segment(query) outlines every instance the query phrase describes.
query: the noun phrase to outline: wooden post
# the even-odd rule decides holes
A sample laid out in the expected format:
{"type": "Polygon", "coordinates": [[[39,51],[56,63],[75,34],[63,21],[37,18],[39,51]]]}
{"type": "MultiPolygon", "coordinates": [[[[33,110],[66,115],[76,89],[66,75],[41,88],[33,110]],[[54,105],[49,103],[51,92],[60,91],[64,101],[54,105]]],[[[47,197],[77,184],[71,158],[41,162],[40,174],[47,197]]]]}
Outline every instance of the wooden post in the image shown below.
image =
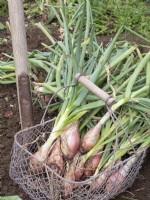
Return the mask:
{"type": "Polygon", "coordinates": [[[16,79],[19,108],[21,127],[23,129],[27,127],[29,127],[33,125],[32,103],[31,94],[30,83],[29,76],[28,63],[27,46],[26,37],[25,26],[24,17],[23,4],[23,0],[9,0],[8,2],[11,31],[12,38],[13,52],[15,64],[16,79]]]}

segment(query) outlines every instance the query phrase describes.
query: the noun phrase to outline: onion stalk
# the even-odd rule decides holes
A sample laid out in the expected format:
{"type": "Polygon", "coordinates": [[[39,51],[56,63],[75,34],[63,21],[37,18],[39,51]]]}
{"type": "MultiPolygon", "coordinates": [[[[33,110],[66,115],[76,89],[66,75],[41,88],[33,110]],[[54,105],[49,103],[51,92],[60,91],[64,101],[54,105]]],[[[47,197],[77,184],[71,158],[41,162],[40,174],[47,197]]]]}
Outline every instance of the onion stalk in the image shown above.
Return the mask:
{"type": "MultiPolygon", "coordinates": [[[[107,182],[105,189],[110,193],[116,180],[116,192],[118,191],[127,174],[122,172],[126,169],[126,165],[116,171],[111,171],[110,167],[117,163],[122,161],[124,155],[128,156],[137,150],[138,147],[144,148],[150,146],[148,132],[149,124],[150,102],[149,98],[150,90],[150,52],[146,54],[142,54],[136,45],[132,45],[125,41],[116,42],[122,32],[127,27],[121,27],[111,42],[105,49],[97,43],[93,22],[91,10],[90,1],[86,0],[82,5],[80,5],[73,18],[68,22],[66,9],[64,5],[60,8],[60,16],[55,8],[50,6],[56,15],[64,32],[63,39],[57,42],[48,30],[40,23],[37,25],[45,34],[52,44],[51,46],[44,44],[42,45],[51,52],[46,52],[34,51],[30,53],[28,58],[32,78],[34,81],[33,85],[35,86],[34,93],[40,95],[54,94],[55,98],[55,102],[50,105],[50,109],[57,111],[57,116],[50,135],[47,140],[34,155],[30,160],[30,168],[37,173],[45,173],[45,168],[42,163],[46,164],[58,174],[70,181],[81,181],[83,174],[85,179],[91,176],[96,175],[102,171],[104,173],[95,180],[91,186],[92,189],[100,187],[107,182]],[[91,82],[95,84],[114,98],[116,103],[110,107],[108,113],[106,110],[106,104],[87,89],[76,82],[75,77],[77,73],[84,74],[91,82]],[[41,83],[38,77],[38,68],[44,72],[45,81],[41,83]],[[64,167],[64,161],[69,162],[67,170],[64,167]],[[78,151],[82,154],[79,158],[78,151]],[[109,168],[110,174],[106,173],[109,168]],[[75,24],[74,28],[71,27],[75,24]]],[[[0,83],[15,82],[13,60],[6,63],[0,62],[0,83]]],[[[68,181],[64,186],[65,190],[65,199],[70,194],[75,187],[68,181]]],[[[131,164],[136,160],[131,159],[131,164]]],[[[131,168],[129,163],[128,173],[131,168]]],[[[135,34],[132,30],[129,31],[135,34]]]]}
{"type": "MultiPolygon", "coordinates": [[[[75,114],[76,109],[79,109],[79,107],[82,103],[83,99],[84,99],[88,92],[86,89],[81,89],[80,94],[78,92],[78,85],[73,87],[72,87],[67,90],[68,98],[68,100],[63,103],[59,114],[56,119],[54,126],[51,133],[49,137],[45,143],[40,149],[39,151],[35,153],[36,158],[42,162],[44,162],[47,158],[49,149],[53,143],[61,134],[66,125],[68,125],[75,122],[85,114],[85,112],[78,112],[77,116],[73,115],[74,112],[75,114]],[[39,159],[37,158],[40,157],[39,159]]],[[[62,16],[63,18],[65,30],[65,43],[67,54],[72,54],[72,57],[67,57],[66,63],[71,66],[68,69],[68,76],[66,80],[67,85],[68,84],[73,81],[74,84],[75,80],[71,80],[72,72],[73,74],[73,69],[75,69],[75,74],[77,69],[73,68],[72,63],[76,64],[74,53],[72,47],[71,41],[67,39],[71,37],[71,36],[67,27],[67,23],[65,17],[65,12],[62,16]]],[[[112,50],[113,50],[115,43],[117,40],[122,30],[122,28],[121,28],[116,35],[109,46],[107,48],[103,55],[100,59],[95,71],[91,77],[94,83],[97,80],[98,76],[102,70],[105,64],[109,58],[112,50]]],[[[88,28],[90,21],[87,20],[86,25],[86,31],[84,40],[85,38],[86,40],[87,35],[89,35],[89,28],[88,28]]],[[[86,0],[86,7],[87,13],[85,14],[89,15],[88,10],[89,10],[90,2],[86,0]]],[[[79,59],[83,60],[83,56],[85,56],[85,52],[84,48],[82,49],[81,58],[79,59]]],[[[89,17],[86,18],[89,19],[89,17]]]]}

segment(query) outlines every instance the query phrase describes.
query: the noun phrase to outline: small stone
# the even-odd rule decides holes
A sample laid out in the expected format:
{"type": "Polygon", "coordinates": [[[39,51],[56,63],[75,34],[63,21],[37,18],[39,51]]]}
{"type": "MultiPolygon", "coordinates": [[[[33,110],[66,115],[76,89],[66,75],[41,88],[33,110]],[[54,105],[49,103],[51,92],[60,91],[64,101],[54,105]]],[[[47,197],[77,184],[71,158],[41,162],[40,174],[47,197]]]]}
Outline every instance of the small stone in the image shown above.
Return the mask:
{"type": "Polygon", "coordinates": [[[10,101],[9,100],[9,98],[7,97],[5,97],[6,102],[10,101]]]}
{"type": "Polygon", "coordinates": [[[14,137],[10,134],[9,136],[9,134],[5,136],[10,139],[10,138],[14,137]]]}
{"type": "Polygon", "coordinates": [[[0,149],[4,149],[5,147],[5,145],[4,144],[0,144],[0,149]]]}
{"type": "Polygon", "coordinates": [[[21,193],[18,195],[22,198],[25,196],[23,195],[25,194],[21,193]]]}
{"type": "Polygon", "coordinates": [[[15,106],[12,104],[10,104],[10,107],[13,108],[15,106]]]}
{"type": "Polygon", "coordinates": [[[49,95],[45,95],[45,103],[49,103],[49,102],[51,98],[51,96],[49,95]]]}
{"type": "Polygon", "coordinates": [[[12,181],[8,184],[11,186],[13,186],[13,182],[12,181]]]}
{"type": "Polygon", "coordinates": [[[8,111],[5,113],[5,117],[8,118],[12,118],[13,116],[13,112],[12,111],[8,111]]]}

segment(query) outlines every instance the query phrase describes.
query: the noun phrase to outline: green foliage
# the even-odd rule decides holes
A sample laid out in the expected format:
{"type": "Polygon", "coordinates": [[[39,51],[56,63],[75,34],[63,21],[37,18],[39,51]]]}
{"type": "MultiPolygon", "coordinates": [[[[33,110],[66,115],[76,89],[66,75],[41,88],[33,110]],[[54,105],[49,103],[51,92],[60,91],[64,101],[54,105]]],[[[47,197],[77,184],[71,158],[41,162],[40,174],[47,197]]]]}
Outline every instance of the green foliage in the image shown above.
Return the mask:
{"type": "Polygon", "coordinates": [[[41,15],[43,13],[44,9],[44,0],[36,0],[31,2],[29,1],[25,1],[24,4],[24,9],[25,15],[28,17],[26,18],[30,18],[41,15]]]}
{"type": "MultiPolygon", "coordinates": [[[[93,14],[94,18],[94,22],[97,33],[104,34],[109,34],[114,33],[123,25],[127,26],[128,27],[141,34],[149,39],[150,39],[150,17],[149,13],[150,7],[150,0],[95,0],[91,0],[93,14]]],[[[36,0],[32,1],[26,0],[24,3],[25,14],[30,18],[34,16],[38,16],[42,14],[43,14],[47,15],[48,21],[49,24],[55,17],[55,15],[49,5],[51,4],[57,7],[58,9],[60,6],[60,2],[62,1],[54,0],[36,0]]],[[[84,2],[86,0],[66,0],[66,5],[67,11],[69,14],[69,20],[68,18],[69,21],[77,9],[78,5],[84,2]]],[[[8,16],[7,2],[6,0],[0,0],[0,16],[4,16],[7,14],[8,16]]]]}
{"type": "Polygon", "coordinates": [[[2,46],[7,43],[7,39],[4,39],[0,37],[0,46],[2,46]]]}
{"type": "Polygon", "coordinates": [[[20,200],[22,199],[18,196],[9,196],[1,197],[0,195],[0,200],[20,200]]]}
{"type": "Polygon", "coordinates": [[[4,24],[0,22],[0,30],[2,30],[6,27],[3,25],[4,24]]]}
{"type": "MultiPolygon", "coordinates": [[[[124,25],[146,36],[146,35],[149,36],[148,32],[150,31],[150,17],[148,16],[149,10],[147,6],[144,2],[137,0],[124,0],[126,1],[118,0],[106,0],[104,1],[103,1],[105,5],[105,11],[107,11],[103,14],[106,15],[108,20],[107,19],[107,24],[106,28],[108,28],[102,32],[106,33],[116,32],[121,25],[124,25]]],[[[97,25],[98,21],[98,20],[96,20],[95,22],[97,25]]],[[[98,18],[100,17],[96,18],[96,19],[100,19],[98,18]]],[[[103,21],[105,20],[104,18],[103,21]]]]}
{"type": "MultiPolygon", "coordinates": [[[[114,33],[123,25],[124,25],[140,33],[148,38],[150,38],[150,18],[149,13],[150,5],[146,2],[148,1],[134,0],[92,0],[91,2],[94,19],[94,22],[97,33],[105,34],[109,34],[114,33]]],[[[66,0],[66,6],[70,15],[70,19],[77,9],[78,4],[84,2],[84,0],[66,0]]],[[[51,4],[55,5],[60,6],[60,1],[49,0],[48,2],[51,4]]]]}
{"type": "Polygon", "coordinates": [[[8,11],[7,0],[0,0],[0,17],[2,17],[6,16],[8,11]]]}

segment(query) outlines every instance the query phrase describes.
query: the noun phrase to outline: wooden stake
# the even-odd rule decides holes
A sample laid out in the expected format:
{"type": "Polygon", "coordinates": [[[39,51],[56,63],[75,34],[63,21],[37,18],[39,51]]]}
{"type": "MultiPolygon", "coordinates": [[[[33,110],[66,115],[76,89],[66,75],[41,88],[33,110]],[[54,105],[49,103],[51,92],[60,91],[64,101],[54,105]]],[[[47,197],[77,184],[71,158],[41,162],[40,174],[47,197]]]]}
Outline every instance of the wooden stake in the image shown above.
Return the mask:
{"type": "Polygon", "coordinates": [[[26,40],[25,24],[24,19],[23,3],[23,0],[9,0],[8,2],[11,31],[12,39],[13,50],[15,65],[16,79],[17,87],[17,91],[19,107],[20,118],[21,124],[21,128],[23,129],[27,127],[29,127],[33,125],[33,124],[32,103],[30,85],[28,66],[27,43],[26,40]]]}

